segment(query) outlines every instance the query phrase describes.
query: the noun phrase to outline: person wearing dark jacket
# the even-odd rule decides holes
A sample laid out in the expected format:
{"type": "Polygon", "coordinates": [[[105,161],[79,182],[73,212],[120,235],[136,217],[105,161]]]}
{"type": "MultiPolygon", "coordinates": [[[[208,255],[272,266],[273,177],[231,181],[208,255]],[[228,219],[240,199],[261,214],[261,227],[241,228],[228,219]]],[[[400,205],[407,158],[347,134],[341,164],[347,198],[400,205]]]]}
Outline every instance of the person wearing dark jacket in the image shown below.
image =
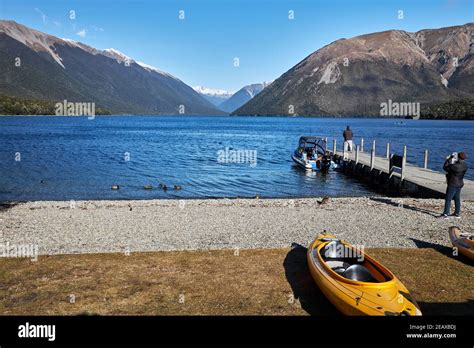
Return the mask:
{"type": "Polygon", "coordinates": [[[464,185],[463,179],[466,172],[468,168],[465,162],[466,156],[464,152],[459,152],[457,158],[458,156],[457,162],[452,154],[444,163],[443,169],[447,172],[446,176],[447,180],[447,188],[445,198],[445,205],[443,214],[439,217],[444,218],[448,218],[449,214],[450,214],[451,202],[454,198],[455,204],[455,211],[454,215],[456,218],[460,218],[461,208],[461,190],[464,185]]]}
{"type": "Polygon", "coordinates": [[[344,143],[344,151],[352,151],[353,147],[353,133],[349,126],[347,126],[343,133],[344,143]]]}

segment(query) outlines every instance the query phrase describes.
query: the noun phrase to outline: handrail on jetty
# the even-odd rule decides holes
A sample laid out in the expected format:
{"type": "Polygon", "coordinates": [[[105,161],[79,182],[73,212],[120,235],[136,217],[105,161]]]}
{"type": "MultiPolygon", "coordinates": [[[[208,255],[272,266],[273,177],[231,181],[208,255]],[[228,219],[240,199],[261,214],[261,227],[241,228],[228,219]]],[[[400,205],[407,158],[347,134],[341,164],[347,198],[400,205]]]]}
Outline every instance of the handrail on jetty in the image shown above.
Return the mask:
{"type": "MultiPolygon", "coordinates": [[[[354,145],[355,151],[338,150],[336,139],[333,139],[332,150],[328,150],[333,156],[335,161],[340,164],[345,172],[352,174],[377,186],[399,194],[407,194],[422,197],[444,197],[446,189],[446,179],[445,174],[428,168],[429,151],[425,148],[424,153],[423,167],[419,167],[415,165],[407,163],[407,145],[404,146],[402,155],[395,154],[391,152],[391,145],[387,142],[384,156],[376,156],[376,143],[373,139],[370,152],[364,152],[364,138],[360,138],[360,144],[354,145]]],[[[463,189],[462,194],[464,200],[474,200],[474,181],[465,179],[465,185],[463,189]]]]}

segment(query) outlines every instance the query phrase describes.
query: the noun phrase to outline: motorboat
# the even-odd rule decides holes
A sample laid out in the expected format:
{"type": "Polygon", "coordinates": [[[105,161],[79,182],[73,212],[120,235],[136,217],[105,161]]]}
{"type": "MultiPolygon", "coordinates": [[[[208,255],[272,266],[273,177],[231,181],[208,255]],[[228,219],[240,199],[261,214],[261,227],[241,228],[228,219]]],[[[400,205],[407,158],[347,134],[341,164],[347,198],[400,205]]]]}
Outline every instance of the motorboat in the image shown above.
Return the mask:
{"type": "Polygon", "coordinates": [[[320,137],[310,136],[300,136],[298,147],[292,155],[293,161],[299,166],[307,170],[321,171],[326,172],[336,168],[339,166],[332,160],[331,155],[327,150],[327,146],[326,139],[320,137]]]}

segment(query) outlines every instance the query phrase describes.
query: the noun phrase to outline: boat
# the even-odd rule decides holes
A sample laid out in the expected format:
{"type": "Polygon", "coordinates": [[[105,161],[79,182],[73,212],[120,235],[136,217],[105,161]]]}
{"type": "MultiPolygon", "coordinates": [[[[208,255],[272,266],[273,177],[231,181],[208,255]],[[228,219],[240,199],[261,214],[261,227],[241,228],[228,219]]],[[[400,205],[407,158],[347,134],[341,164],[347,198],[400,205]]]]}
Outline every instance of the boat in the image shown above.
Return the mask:
{"type": "Polygon", "coordinates": [[[449,236],[452,243],[454,247],[458,249],[461,254],[473,260],[474,260],[474,233],[464,233],[457,227],[453,226],[449,228],[449,236]]]}
{"type": "Polygon", "coordinates": [[[365,253],[362,248],[356,248],[343,240],[337,239],[334,235],[325,233],[318,236],[309,246],[307,254],[307,260],[312,277],[320,289],[327,298],[343,315],[397,316],[418,316],[422,314],[416,302],[412,297],[407,289],[393,273],[377,261],[365,253]]]}
{"type": "Polygon", "coordinates": [[[332,161],[331,156],[326,147],[326,141],[324,138],[311,136],[301,136],[299,140],[299,145],[292,155],[293,161],[299,166],[307,170],[311,170],[327,172],[327,171],[338,167],[336,163],[332,161]]]}

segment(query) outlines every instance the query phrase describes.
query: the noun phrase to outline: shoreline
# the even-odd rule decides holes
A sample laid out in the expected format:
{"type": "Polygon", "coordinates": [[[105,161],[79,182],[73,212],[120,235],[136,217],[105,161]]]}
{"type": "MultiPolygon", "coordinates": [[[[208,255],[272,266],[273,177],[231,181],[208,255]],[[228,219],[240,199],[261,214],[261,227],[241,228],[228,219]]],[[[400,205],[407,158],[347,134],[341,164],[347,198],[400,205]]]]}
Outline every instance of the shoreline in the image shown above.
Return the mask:
{"type": "MultiPolygon", "coordinates": [[[[453,118],[421,117],[418,119],[412,119],[403,117],[391,116],[366,116],[368,115],[354,116],[314,115],[234,115],[227,114],[219,115],[214,115],[198,114],[194,115],[190,114],[185,115],[179,114],[102,114],[98,115],[94,115],[93,118],[112,117],[181,117],[190,117],[194,118],[199,117],[228,117],[235,118],[239,117],[244,118],[309,118],[335,119],[382,120],[389,120],[424,121],[474,121],[474,118],[453,118]]],[[[92,117],[87,115],[22,115],[6,114],[0,114],[0,118],[3,117],[43,117],[72,118],[82,117],[85,118],[92,117]]]]}
{"type": "MultiPolygon", "coordinates": [[[[337,199],[377,199],[408,200],[414,200],[427,201],[431,200],[438,201],[445,200],[441,198],[420,198],[409,196],[389,195],[385,193],[379,193],[375,191],[371,195],[349,196],[290,196],[265,196],[260,194],[253,196],[234,196],[224,197],[218,196],[196,197],[178,197],[174,196],[155,198],[121,198],[111,199],[107,198],[101,199],[76,199],[66,200],[62,199],[20,200],[0,200],[0,214],[2,209],[9,209],[9,207],[24,204],[44,204],[67,203],[73,202],[77,203],[98,202],[127,202],[178,201],[251,201],[266,201],[289,200],[320,200],[324,198],[337,199]]],[[[462,196],[462,204],[467,203],[474,203],[473,199],[464,199],[462,196]]],[[[455,205],[453,201],[452,207],[455,205]]],[[[167,192],[174,192],[172,190],[167,192]]]]}
{"type": "Polygon", "coordinates": [[[318,234],[325,230],[351,243],[369,248],[374,247],[397,248],[452,247],[448,236],[448,228],[455,224],[465,231],[474,231],[474,201],[463,201],[462,219],[439,220],[435,218],[441,211],[444,201],[440,199],[424,199],[381,197],[355,197],[324,200],[319,198],[269,199],[192,199],[69,201],[41,201],[11,204],[0,209],[0,244],[19,245],[38,245],[38,255],[128,252],[278,248],[290,247],[294,243],[305,246],[318,234]]]}

